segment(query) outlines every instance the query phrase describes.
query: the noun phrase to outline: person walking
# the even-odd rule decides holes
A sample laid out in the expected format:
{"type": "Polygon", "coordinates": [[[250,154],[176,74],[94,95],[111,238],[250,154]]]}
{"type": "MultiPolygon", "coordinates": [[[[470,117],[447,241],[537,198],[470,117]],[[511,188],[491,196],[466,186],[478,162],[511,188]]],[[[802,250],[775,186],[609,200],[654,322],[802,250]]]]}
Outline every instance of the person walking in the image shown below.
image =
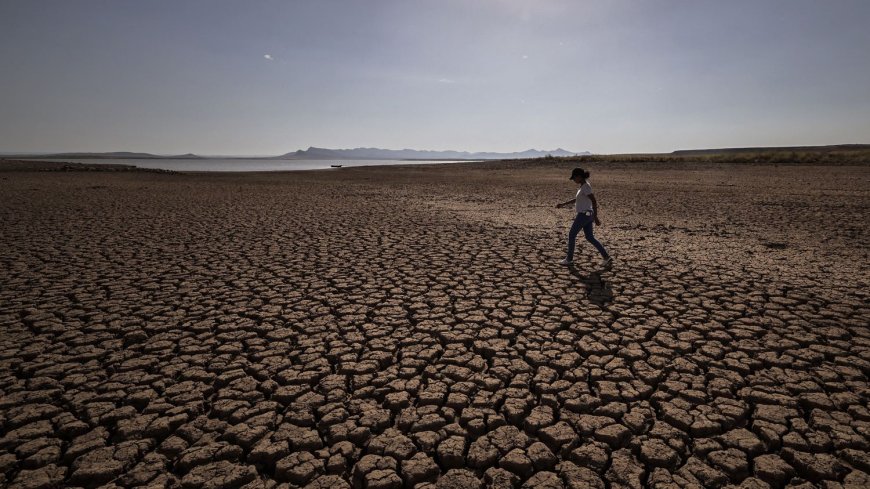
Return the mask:
{"type": "Polygon", "coordinates": [[[603,258],[602,267],[612,264],[612,259],[603,245],[593,235],[593,224],[600,226],[601,222],[598,216],[598,205],[588,180],[590,173],[580,168],[576,168],[572,171],[570,179],[580,186],[574,199],[556,205],[556,208],[566,208],[574,204],[576,215],[568,236],[567,256],[559,264],[566,265],[572,265],[577,234],[583,229],[585,237],[599,252],[603,258]]]}

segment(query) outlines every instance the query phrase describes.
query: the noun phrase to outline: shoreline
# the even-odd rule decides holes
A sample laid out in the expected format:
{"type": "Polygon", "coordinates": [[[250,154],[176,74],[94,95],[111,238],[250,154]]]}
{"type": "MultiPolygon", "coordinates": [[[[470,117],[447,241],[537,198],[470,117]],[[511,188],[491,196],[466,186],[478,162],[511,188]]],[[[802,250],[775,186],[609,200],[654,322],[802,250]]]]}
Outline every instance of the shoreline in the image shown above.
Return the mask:
{"type": "Polygon", "coordinates": [[[133,172],[198,175],[203,174],[227,174],[231,175],[262,174],[294,174],[302,172],[340,171],[345,172],[368,168],[375,169],[393,168],[397,169],[454,166],[476,169],[480,168],[513,170],[531,168],[570,168],[574,166],[584,166],[592,168],[634,168],[640,170],[653,170],[669,168],[697,171],[711,168],[732,166],[749,167],[870,167],[870,151],[867,159],[850,157],[832,157],[817,159],[798,158],[790,161],[777,158],[758,160],[736,153],[737,158],[696,156],[653,157],[644,158],[639,155],[587,156],[500,160],[438,161],[430,160],[396,160],[409,162],[408,164],[366,165],[290,170],[286,169],[272,170],[175,170],[150,168],[114,163],[84,163],[78,162],[0,158],[0,173],[9,172],[133,172]],[[433,161],[429,163],[418,164],[411,161],[433,161]]]}

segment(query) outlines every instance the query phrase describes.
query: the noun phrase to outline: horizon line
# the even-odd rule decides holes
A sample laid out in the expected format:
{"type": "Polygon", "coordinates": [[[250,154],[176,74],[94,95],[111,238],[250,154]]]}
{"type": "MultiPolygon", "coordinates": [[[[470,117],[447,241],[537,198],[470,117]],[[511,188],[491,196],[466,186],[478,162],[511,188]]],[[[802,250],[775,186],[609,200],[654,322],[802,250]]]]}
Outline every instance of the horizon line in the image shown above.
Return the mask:
{"type": "Polygon", "coordinates": [[[47,156],[69,154],[92,154],[139,153],[162,157],[183,156],[194,156],[206,158],[258,158],[282,156],[300,151],[307,151],[311,149],[323,149],[333,151],[371,150],[394,151],[439,152],[451,152],[475,154],[484,153],[499,153],[503,154],[520,153],[530,151],[547,152],[560,150],[580,156],[584,153],[591,155],[628,155],[667,154],[680,151],[748,150],[795,149],[837,147],[870,146],[870,142],[866,143],[852,142],[848,143],[822,144],[808,144],[781,146],[742,146],[708,147],[673,149],[669,151],[647,151],[599,153],[590,150],[576,151],[566,150],[560,147],[550,150],[540,150],[532,148],[516,151],[474,151],[449,149],[443,150],[425,149],[421,150],[410,148],[397,149],[360,146],[352,148],[330,148],[315,146],[279,154],[212,154],[188,152],[182,153],[163,153],[144,151],[132,151],[128,150],[110,151],[0,151],[0,157],[21,156],[47,156]]]}

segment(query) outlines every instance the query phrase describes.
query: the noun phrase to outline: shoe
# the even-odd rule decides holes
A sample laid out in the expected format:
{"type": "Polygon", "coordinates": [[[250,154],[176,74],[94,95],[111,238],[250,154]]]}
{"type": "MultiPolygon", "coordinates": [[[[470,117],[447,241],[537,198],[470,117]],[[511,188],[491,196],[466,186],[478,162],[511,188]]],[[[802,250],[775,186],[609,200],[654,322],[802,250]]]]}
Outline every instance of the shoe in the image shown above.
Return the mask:
{"type": "Polygon", "coordinates": [[[604,259],[603,259],[600,266],[605,267],[612,265],[613,261],[613,259],[612,257],[608,257],[604,259]]]}
{"type": "Polygon", "coordinates": [[[573,264],[573,260],[570,260],[566,258],[559,262],[560,265],[569,265],[573,264]]]}

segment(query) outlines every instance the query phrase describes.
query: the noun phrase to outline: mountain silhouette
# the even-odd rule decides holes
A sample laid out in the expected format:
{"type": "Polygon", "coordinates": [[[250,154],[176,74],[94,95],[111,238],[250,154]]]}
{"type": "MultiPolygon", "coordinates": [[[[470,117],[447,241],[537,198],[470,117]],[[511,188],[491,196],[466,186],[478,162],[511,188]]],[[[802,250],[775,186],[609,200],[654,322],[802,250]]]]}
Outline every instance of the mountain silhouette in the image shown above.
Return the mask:
{"type": "Polygon", "coordinates": [[[304,150],[300,150],[282,155],[278,159],[356,159],[401,160],[469,160],[538,158],[550,155],[555,157],[560,156],[588,155],[592,153],[586,152],[575,153],[560,148],[548,151],[532,149],[520,152],[505,153],[491,152],[439,151],[405,149],[397,150],[374,148],[332,149],[313,147],[304,150]]]}

